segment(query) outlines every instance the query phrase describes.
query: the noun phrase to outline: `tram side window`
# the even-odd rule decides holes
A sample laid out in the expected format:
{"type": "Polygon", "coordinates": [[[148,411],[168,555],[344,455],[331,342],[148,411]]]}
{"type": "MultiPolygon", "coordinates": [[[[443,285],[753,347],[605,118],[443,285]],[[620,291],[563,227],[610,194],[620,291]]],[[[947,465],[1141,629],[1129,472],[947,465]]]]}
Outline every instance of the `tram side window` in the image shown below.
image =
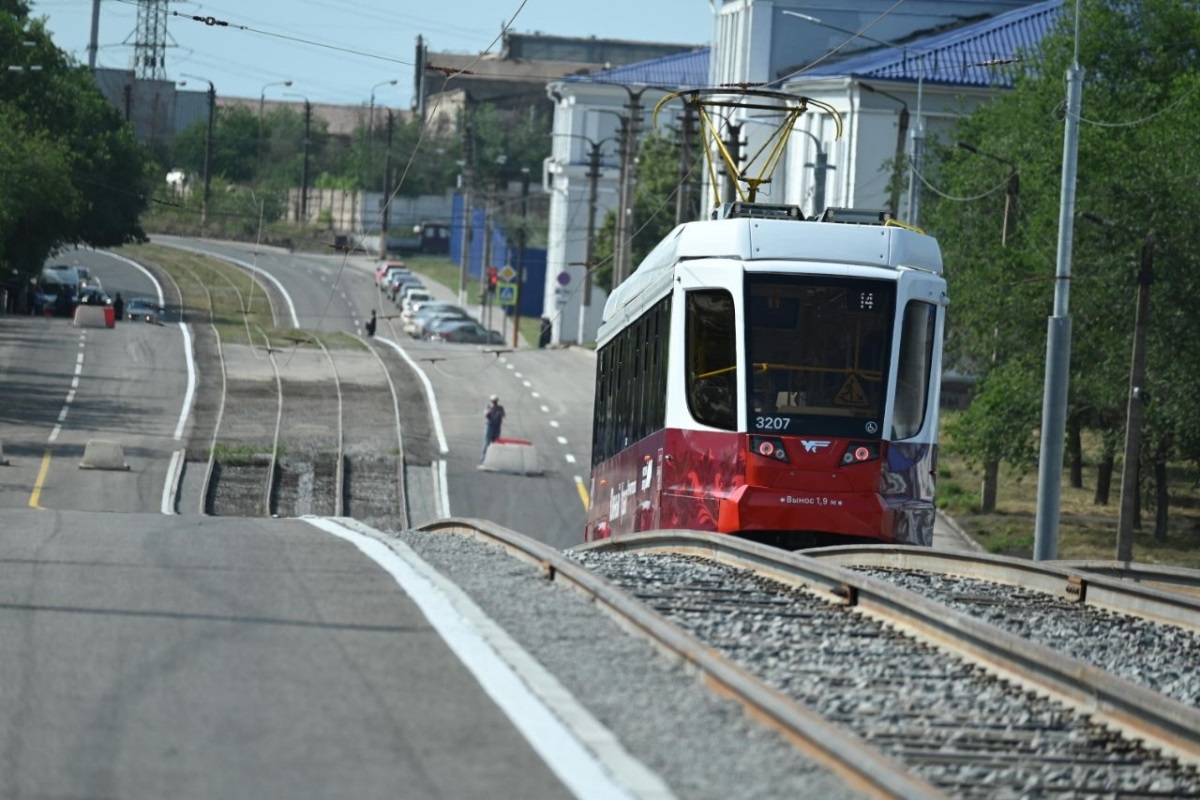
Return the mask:
{"type": "Polygon", "coordinates": [[[937,307],[933,304],[920,301],[910,301],[905,308],[900,341],[895,405],[893,419],[893,438],[901,440],[915,436],[923,426],[927,411],[935,336],[937,307]]]}
{"type": "Polygon", "coordinates": [[[670,309],[670,298],[666,297],[599,350],[597,357],[596,397],[594,408],[592,461],[594,465],[615,455],[630,445],[663,428],[665,423],[667,380],[667,362],[670,309]]]}
{"type": "Polygon", "coordinates": [[[691,415],[700,423],[728,430],[736,430],[737,402],[736,332],[733,297],[726,290],[697,290],[687,294],[686,332],[687,396],[691,415]]]}

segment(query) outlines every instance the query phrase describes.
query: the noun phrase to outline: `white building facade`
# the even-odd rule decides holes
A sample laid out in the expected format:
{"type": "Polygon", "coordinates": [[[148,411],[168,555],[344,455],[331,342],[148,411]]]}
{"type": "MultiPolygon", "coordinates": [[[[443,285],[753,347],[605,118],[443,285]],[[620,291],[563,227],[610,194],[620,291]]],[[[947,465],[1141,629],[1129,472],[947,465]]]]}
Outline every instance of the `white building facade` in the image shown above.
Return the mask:
{"type": "MultiPolygon", "coordinates": [[[[548,90],[555,104],[553,153],[544,168],[544,188],[552,195],[545,308],[554,310],[553,342],[592,343],[605,299],[594,289],[585,305],[582,290],[590,203],[589,152],[598,145],[602,154],[596,197],[596,229],[618,201],[620,168],[619,128],[636,94],[643,132],[647,131],[654,103],[669,89],[747,85],[819,100],[841,116],[841,137],[834,116],[813,106],[795,122],[778,168],[757,195],[758,202],[798,205],[810,217],[830,207],[891,209],[901,220],[919,225],[924,141],[947,130],[955,118],[1008,85],[1000,67],[1034,46],[1057,17],[1062,0],[1034,3],[1017,0],[912,0],[897,8],[892,0],[854,0],[834,10],[826,3],[773,0],[713,0],[714,45],[707,57],[706,81],[671,61],[681,55],[551,85],[548,90]]],[[[738,127],[742,154],[757,154],[784,116],[770,111],[731,109],[721,124],[738,127]]],[[[700,208],[705,214],[730,188],[705,186],[700,208]]],[[[660,114],[659,125],[676,125],[676,113],[660,114]]],[[[743,174],[757,174],[755,162],[744,165],[743,174]]]]}

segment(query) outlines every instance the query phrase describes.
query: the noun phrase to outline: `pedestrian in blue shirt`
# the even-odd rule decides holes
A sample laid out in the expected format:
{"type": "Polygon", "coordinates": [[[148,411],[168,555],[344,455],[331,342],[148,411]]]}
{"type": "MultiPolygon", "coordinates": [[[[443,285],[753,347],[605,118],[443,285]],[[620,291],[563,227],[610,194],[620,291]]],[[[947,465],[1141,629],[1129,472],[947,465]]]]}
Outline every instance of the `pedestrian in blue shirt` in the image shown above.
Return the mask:
{"type": "Polygon", "coordinates": [[[489,403],[485,409],[483,414],[485,422],[484,439],[480,462],[484,461],[489,445],[500,437],[502,423],[505,417],[505,409],[500,405],[498,395],[494,394],[490,398],[489,403]]]}

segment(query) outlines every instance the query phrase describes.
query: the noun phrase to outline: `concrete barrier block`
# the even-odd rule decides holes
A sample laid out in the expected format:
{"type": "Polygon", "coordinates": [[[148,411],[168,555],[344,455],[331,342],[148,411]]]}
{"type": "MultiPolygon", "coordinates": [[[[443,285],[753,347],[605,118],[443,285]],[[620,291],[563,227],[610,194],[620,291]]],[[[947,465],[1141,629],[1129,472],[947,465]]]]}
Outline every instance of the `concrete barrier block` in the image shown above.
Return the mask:
{"type": "Polygon", "coordinates": [[[541,475],[543,471],[540,466],[535,446],[528,441],[502,438],[495,441],[488,447],[482,467],[483,470],[525,475],[541,475]]]}
{"type": "Polygon", "coordinates": [[[73,322],[74,326],[79,327],[91,328],[114,327],[114,317],[112,308],[107,306],[89,305],[80,305],[76,307],[73,322]]]}
{"type": "Polygon", "coordinates": [[[116,442],[108,440],[92,439],[87,442],[83,458],[79,465],[79,469],[122,470],[130,470],[129,466],[124,459],[122,446],[116,442]]]}

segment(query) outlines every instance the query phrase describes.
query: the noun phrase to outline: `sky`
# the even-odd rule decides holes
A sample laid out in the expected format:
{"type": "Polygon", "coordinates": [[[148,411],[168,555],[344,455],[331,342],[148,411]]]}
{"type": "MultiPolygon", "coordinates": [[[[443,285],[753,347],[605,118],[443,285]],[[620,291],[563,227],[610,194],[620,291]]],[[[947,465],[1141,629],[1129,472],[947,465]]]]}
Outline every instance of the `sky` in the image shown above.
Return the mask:
{"type": "MultiPolygon", "coordinates": [[[[506,23],[512,32],[707,45],[712,39],[713,17],[709,0],[507,0],[437,0],[427,3],[399,0],[174,0],[167,7],[166,77],[206,89],[205,81],[181,78],[184,73],[213,82],[219,96],[278,99],[284,94],[301,95],[315,103],[368,104],[373,91],[376,105],[408,109],[412,93],[415,37],[423,35],[430,52],[478,53],[499,48],[498,35],[506,23]],[[229,26],[209,25],[192,20],[192,16],[227,21],[229,26]],[[289,88],[278,83],[293,80],[289,88]]],[[[31,0],[31,18],[44,17],[56,45],[86,65],[93,0],[31,0]]],[[[102,0],[99,28],[97,66],[124,69],[132,68],[138,9],[136,0],[102,0]]]]}

